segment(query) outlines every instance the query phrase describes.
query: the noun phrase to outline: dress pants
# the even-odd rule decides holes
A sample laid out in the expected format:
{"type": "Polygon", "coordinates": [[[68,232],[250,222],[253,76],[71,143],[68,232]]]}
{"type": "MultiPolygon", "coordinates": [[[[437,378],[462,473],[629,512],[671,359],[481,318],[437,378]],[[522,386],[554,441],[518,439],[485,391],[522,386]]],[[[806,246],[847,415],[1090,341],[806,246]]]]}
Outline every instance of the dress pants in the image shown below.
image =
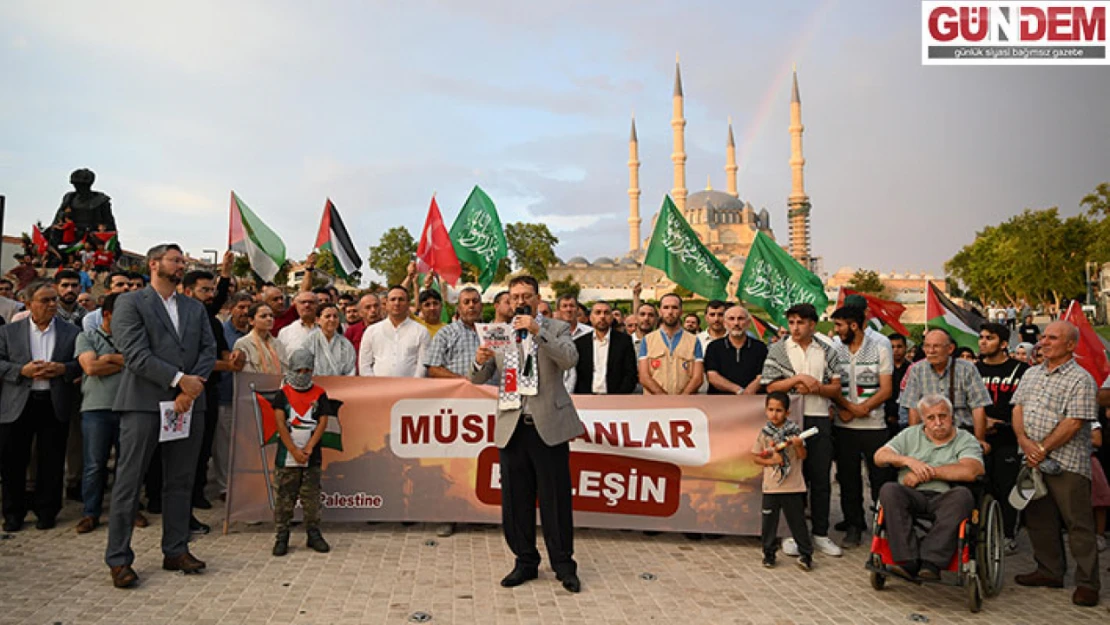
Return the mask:
{"type": "Polygon", "coordinates": [[[803,474],[809,492],[810,514],[813,536],[828,537],[831,490],[831,470],[834,454],[830,419],[826,416],[804,416],[804,429],[818,427],[819,433],[806,441],[807,455],[803,462],[803,474]]]}
{"type": "Polygon", "coordinates": [[[162,497],[162,552],[167,557],[177,556],[188,551],[189,525],[194,475],[204,429],[204,412],[195,410],[201,406],[194,404],[189,437],[159,444],[160,419],[158,413],[141,411],[121,413],[119,451],[109,519],[109,533],[105,561],[110,566],[131,565],[135,558],[130,545],[134,518],[138,505],[140,487],[149,464],[156,448],[160,448],[163,474],[162,497]]]}
{"type": "Polygon", "coordinates": [[[866,516],[863,504],[863,482],[860,466],[861,458],[865,462],[868,472],[872,501],[877,502],[881,487],[895,475],[889,468],[876,465],[874,461],[874,453],[889,440],[888,428],[870,430],[836,427],[834,440],[837,471],[837,480],[840,485],[840,502],[845,522],[849,525],[863,531],[867,529],[866,516]]]}
{"type": "Polygon", "coordinates": [[[963,486],[955,486],[942,493],[920,490],[908,487],[898,482],[889,482],[881,488],[880,501],[883,509],[884,521],[892,558],[897,562],[904,563],[919,559],[933,564],[943,570],[948,566],[957,546],[959,525],[971,512],[975,504],[971,491],[963,486]],[[913,524],[914,517],[932,516],[935,520],[927,533],[919,539],[913,524]]]}
{"type": "Polygon", "coordinates": [[[67,441],[70,423],[56,418],[49,391],[31,391],[22,413],[14,422],[0,425],[0,480],[2,484],[2,513],[5,519],[13,519],[22,522],[27,513],[26,483],[27,469],[30,462],[33,439],[36,446],[36,471],[33,509],[38,519],[50,521],[55,519],[62,506],[63,480],[67,441]]]}
{"type": "Polygon", "coordinates": [[[1067,569],[1062,533],[1061,520],[1068,533],[1071,554],[1076,561],[1075,582],[1078,586],[1100,591],[1099,561],[1096,543],[1094,516],[1091,500],[1092,487],[1090,479],[1077,473],[1064,471],[1057,475],[1042,475],[1048,491],[1047,496],[1028,502],[1024,515],[1026,527],[1031,541],[1038,573],[1056,579],[1063,579],[1067,569]]]}
{"type": "Polygon", "coordinates": [[[577,566],[573,558],[573,524],[570,468],[569,463],[569,443],[565,442],[554,446],[546,445],[532,424],[526,424],[522,415],[508,444],[499,450],[502,499],[502,523],[506,541],[516,558],[516,566],[535,570],[539,568],[540,556],[536,546],[536,504],[538,496],[544,540],[552,568],[559,575],[576,574],[577,566]]]}
{"type": "Polygon", "coordinates": [[[213,440],[212,451],[213,477],[219,492],[222,494],[227,492],[227,481],[230,468],[230,447],[232,443],[232,405],[220,403],[217,411],[216,428],[213,440]]]}
{"type": "Polygon", "coordinates": [[[1011,539],[1015,537],[1018,523],[1018,512],[1009,502],[1009,495],[1015,484],[1022,465],[1023,460],[1018,447],[1012,446],[992,445],[991,452],[984,456],[985,468],[989,491],[999,503],[1002,511],[1004,532],[1006,537],[1011,539]]]}

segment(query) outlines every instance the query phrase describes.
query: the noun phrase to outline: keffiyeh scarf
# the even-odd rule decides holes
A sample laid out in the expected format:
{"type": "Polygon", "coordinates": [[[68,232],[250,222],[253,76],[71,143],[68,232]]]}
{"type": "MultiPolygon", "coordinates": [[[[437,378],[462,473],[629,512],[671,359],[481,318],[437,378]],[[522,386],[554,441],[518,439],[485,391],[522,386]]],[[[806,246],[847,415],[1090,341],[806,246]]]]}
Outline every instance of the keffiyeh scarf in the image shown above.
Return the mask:
{"type": "MultiPolygon", "coordinates": [[[[789,420],[785,422],[781,428],[776,428],[769,420],[764,426],[761,431],[762,435],[771,440],[776,447],[780,444],[784,444],[791,438],[795,436],[800,436],[802,432],[801,428],[795,423],[789,420]]],[[[781,451],[783,461],[781,465],[772,468],[778,484],[782,484],[790,472],[791,468],[790,457],[786,448],[781,451]]]]}
{"type": "Polygon", "coordinates": [[[499,390],[498,408],[503,411],[521,409],[521,396],[535,396],[538,391],[538,346],[533,336],[530,334],[518,344],[510,345],[504,356],[504,369],[499,390]]]}

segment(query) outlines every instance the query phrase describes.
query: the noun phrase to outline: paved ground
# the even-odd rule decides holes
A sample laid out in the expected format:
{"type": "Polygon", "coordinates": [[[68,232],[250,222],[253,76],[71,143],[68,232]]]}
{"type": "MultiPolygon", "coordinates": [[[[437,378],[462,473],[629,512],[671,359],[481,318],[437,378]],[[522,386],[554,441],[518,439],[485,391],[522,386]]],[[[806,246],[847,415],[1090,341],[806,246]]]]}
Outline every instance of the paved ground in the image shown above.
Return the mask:
{"type": "MultiPolygon", "coordinates": [[[[883,592],[872,591],[863,565],[865,550],[855,548],[839,559],[818,556],[814,572],[803,573],[785,556],[774,571],[761,568],[757,539],[739,538],[692,542],[678,535],[645,536],[638,532],[579,530],[576,547],[584,589],[578,596],[565,592],[547,569],[538,580],[510,590],[497,585],[512,563],[498,529],[470,527],[450,538],[436,539],[432,526],[390,524],[325,526],[325,535],[334,547],[330,554],[316,554],[303,547],[303,535],[295,535],[294,549],[284,559],[271,557],[272,525],[233,527],[231,534],[198,537],[192,550],[210,566],[204,575],[188,576],[161,571],[158,526],[136,531],[137,570],[143,583],[134,590],[114,590],[102,559],[107,529],[80,536],[71,531],[80,509],[70,502],[53,531],[27,529],[0,540],[0,624],[173,623],[218,624],[347,624],[406,623],[419,611],[431,616],[430,623],[708,623],[810,624],[907,623],[921,616],[933,623],[1106,623],[1110,618],[1110,592],[1103,590],[1101,607],[1084,609],[1070,604],[1070,591],[1019,588],[1012,584],[1013,572],[1026,570],[1030,561],[1028,542],[1008,561],[1007,587],[976,616],[966,611],[962,589],[934,586],[918,587],[894,579],[883,592]]],[[[218,507],[199,516],[215,525],[223,511],[218,507]]]]}

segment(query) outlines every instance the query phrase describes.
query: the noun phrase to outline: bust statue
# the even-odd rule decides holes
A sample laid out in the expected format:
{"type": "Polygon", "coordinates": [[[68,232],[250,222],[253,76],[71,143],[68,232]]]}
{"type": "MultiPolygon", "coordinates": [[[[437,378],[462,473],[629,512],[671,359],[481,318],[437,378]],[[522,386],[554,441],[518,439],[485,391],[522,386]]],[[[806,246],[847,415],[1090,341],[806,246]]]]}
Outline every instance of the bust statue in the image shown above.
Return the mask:
{"type": "Polygon", "coordinates": [[[69,180],[76,190],[65,193],[54,219],[54,225],[63,222],[66,216],[66,208],[72,209],[70,215],[76,227],[78,239],[89,232],[98,230],[98,226],[104,225],[106,231],[116,231],[116,226],[112,212],[110,197],[101,192],[92,190],[92,185],[95,180],[95,174],[91,170],[83,168],[73,172],[69,180]]]}

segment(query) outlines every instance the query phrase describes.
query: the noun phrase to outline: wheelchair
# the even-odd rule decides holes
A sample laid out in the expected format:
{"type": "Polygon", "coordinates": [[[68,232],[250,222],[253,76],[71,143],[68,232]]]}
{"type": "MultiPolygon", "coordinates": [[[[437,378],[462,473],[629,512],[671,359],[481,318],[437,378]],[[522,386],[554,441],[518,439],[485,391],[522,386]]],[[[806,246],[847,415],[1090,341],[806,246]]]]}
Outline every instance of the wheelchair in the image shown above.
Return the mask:
{"type": "MultiPolygon", "coordinates": [[[[995,597],[1001,592],[1004,576],[1004,548],[1005,543],[1001,506],[987,491],[986,483],[981,479],[966,486],[971,490],[975,504],[969,516],[961,521],[958,531],[957,547],[946,568],[942,570],[939,580],[913,580],[918,584],[935,583],[966,588],[967,606],[972,613],[981,611],[983,599],[995,597]]],[[[887,538],[883,510],[879,505],[874,520],[870,552],[865,568],[870,572],[870,585],[877,591],[884,589],[888,577],[893,575],[889,567],[894,563],[887,538]]],[[[913,521],[917,530],[926,530],[934,519],[920,516],[913,521]]]]}

